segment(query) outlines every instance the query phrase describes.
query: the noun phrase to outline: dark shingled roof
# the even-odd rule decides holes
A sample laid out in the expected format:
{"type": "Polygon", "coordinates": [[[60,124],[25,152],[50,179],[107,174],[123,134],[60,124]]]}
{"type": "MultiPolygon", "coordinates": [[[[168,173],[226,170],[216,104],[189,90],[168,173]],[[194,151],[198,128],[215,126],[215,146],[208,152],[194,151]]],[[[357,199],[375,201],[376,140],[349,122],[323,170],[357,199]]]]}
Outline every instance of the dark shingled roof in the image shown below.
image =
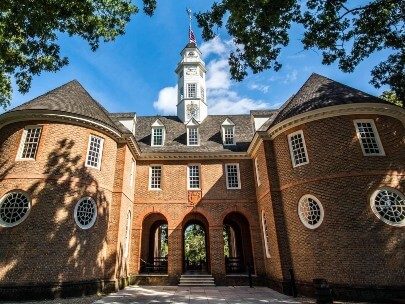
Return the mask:
{"type": "Polygon", "coordinates": [[[317,109],[325,107],[345,104],[360,103],[388,103],[381,99],[353,88],[317,74],[313,73],[295,95],[291,98],[281,107],[271,125],[274,125],[293,116],[317,109]]]}
{"type": "Polygon", "coordinates": [[[250,115],[246,115],[210,115],[199,125],[200,142],[200,146],[187,146],[186,129],[185,123],[181,122],[177,116],[137,116],[136,131],[135,137],[142,152],[232,152],[246,152],[252,139],[253,139],[254,131],[250,115]],[[155,147],[151,146],[151,126],[157,119],[159,119],[165,127],[166,135],[164,146],[155,147]],[[223,146],[221,134],[221,126],[227,117],[235,124],[235,137],[236,145],[232,146],[223,146]]]}
{"type": "Polygon", "coordinates": [[[116,118],[129,119],[133,119],[135,117],[136,113],[134,112],[124,112],[120,113],[109,113],[109,116],[112,118],[116,118]]]}
{"type": "Polygon", "coordinates": [[[255,116],[253,117],[258,117],[262,116],[267,117],[268,115],[269,117],[272,115],[276,112],[277,112],[277,109],[271,109],[267,110],[252,110],[250,111],[250,115],[255,116]]]}
{"type": "Polygon", "coordinates": [[[107,110],[91,97],[90,95],[77,80],[73,80],[65,84],[27,102],[9,111],[12,112],[26,110],[43,110],[58,111],[80,115],[91,118],[116,128],[116,124],[111,119],[107,110]]]}

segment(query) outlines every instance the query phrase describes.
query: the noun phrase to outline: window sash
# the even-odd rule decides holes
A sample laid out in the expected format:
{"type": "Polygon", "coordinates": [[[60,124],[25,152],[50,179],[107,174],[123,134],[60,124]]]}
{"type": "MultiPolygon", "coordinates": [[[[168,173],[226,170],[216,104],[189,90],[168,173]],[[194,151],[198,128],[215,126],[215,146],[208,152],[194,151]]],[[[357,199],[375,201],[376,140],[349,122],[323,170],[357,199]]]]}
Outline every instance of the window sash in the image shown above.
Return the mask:
{"type": "Polygon", "coordinates": [[[188,145],[191,146],[197,146],[199,143],[199,139],[198,128],[192,127],[194,128],[190,127],[188,129],[188,145]]]}
{"type": "Polygon", "coordinates": [[[309,163],[308,155],[307,153],[304,136],[302,130],[289,134],[288,139],[290,148],[291,158],[293,166],[294,167],[295,167],[309,163]]]}
{"type": "Polygon", "coordinates": [[[187,84],[187,90],[188,98],[196,98],[197,96],[197,84],[195,83],[191,83],[187,84]]]}
{"type": "Polygon", "coordinates": [[[104,139],[100,137],[94,135],[90,135],[89,137],[88,148],[86,159],[86,166],[98,169],[100,169],[101,165],[103,146],[104,139]]]}
{"type": "Polygon", "coordinates": [[[262,229],[264,241],[266,256],[266,258],[271,258],[270,253],[268,241],[268,231],[267,220],[265,216],[265,213],[262,209],[262,229]]]}
{"type": "Polygon", "coordinates": [[[152,131],[153,131],[152,138],[152,146],[162,146],[164,143],[164,129],[162,128],[153,128],[152,131]]]}
{"type": "Polygon", "coordinates": [[[239,165],[237,164],[226,164],[226,177],[227,189],[240,189],[240,180],[239,165]]]}
{"type": "Polygon", "coordinates": [[[375,124],[373,120],[355,120],[354,122],[356,129],[357,136],[359,140],[363,153],[363,155],[368,156],[381,156],[385,155],[385,153],[377,130],[375,124]]]}
{"type": "Polygon", "coordinates": [[[234,127],[232,127],[226,126],[228,127],[223,127],[224,129],[224,145],[234,145],[234,127]]]}
{"type": "Polygon", "coordinates": [[[150,172],[149,185],[149,189],[152,189],[157,190],[161,189],[161,182],[162,170],[162,166],[158,165],[154,165],[150,166],[150,172]]]}
{"type": "Polygon", "coordinates": [[[42,128],[41,126],[29,126],[25,127],[22,135],[19,149],[17,159],[24,160],[35,160],[39,144],[42,128]]]}
{"type": "Polygon", "coordinates": [[[200,189],[200,165],[189,165],[188,168],[188,188],[191,189],[200,189]]]}

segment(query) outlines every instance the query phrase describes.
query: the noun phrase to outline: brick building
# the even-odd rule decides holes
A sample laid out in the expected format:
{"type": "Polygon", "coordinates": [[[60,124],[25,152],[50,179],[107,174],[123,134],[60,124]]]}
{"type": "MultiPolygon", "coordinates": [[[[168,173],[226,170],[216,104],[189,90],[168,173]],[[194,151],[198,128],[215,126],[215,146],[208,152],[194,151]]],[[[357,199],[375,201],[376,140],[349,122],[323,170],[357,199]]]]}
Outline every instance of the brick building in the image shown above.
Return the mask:
{"type": "Polygon", "coordinates": [[[298,92],[277,110],[255,111],[241,115],[209,115],[206,101],[205,66],[196,44],[189,42],[181,53],[182,58],[176,70],[178,77],[177,116],[139,116],[134,113],[110,113],[91,97],[77,81],[70,82],[5,113],[0,116],[0,298],[66,295],[116,289],[130,283],[151,284],[178,284],[182,273],[201,272],[211,274],[217,285],[246,284],[250,268],[255,282],[290,294],[294,286],[301,293],[312,294],[314,278],[325,278],[332,286],[337,297],[378,299],[404,296],[405,285],[404,232],[405,222],[404,135],[405,110],[380,99],[316,74],[311,75],[298,92]],[[206,257],[193,264],[185,258],[185,235],[189,225],[197,225],[203,231],[206,257]]]}

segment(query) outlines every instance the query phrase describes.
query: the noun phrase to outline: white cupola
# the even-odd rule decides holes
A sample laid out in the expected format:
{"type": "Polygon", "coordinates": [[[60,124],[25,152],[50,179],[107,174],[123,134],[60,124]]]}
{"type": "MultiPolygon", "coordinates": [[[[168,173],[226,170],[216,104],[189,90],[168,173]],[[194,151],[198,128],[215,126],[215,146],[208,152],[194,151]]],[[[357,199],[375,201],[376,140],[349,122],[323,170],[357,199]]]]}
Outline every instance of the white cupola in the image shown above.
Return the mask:
{"type": "Polygon", "coordinates": [[[194,35],[190,26],[189,33],[189,42],[181,53],[182,58],[175,71],[178,76],[178,90],[177,115],[182,122],[186,123],[193,118],[200,124],[208,115],[207,108],[205,78],[206,73],[205,64],[201,57],[202,53],[198,48],[195,41],[194,35]]]}

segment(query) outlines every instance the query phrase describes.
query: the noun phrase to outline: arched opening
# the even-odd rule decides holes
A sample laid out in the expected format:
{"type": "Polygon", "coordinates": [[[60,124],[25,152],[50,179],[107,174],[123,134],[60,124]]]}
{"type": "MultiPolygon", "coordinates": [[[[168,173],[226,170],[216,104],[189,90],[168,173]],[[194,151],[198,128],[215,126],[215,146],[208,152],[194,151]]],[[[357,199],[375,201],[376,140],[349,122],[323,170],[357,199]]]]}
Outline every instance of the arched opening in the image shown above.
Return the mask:
{"type": "Polygon", "coordinates": [[[226,272],[229,273],[244,273],[248,271],[248,267],[251,267],[252,273],[254,270],[253,257],[249,222],[248,221],[245,216],[237,212],[231,212],[224,218],[223,225],[224,249],[226,272]]]}
{"type": "Polygon", "coordinates": [[[140,271],[143,273],[167,273],[168,259],[168,226],[166,218],[161,213],[153,213],[144,218],[142,226],[141,258],[140,261],[140,271]]]}
{"type": "Polygon", "coordinates": [[[206,273],[210,271],[209,256],[209,239],[208,222],[204,216],[198,213],[194,213],[187,215],[183,222],[183,271],[186,273],[206,273]]]}

